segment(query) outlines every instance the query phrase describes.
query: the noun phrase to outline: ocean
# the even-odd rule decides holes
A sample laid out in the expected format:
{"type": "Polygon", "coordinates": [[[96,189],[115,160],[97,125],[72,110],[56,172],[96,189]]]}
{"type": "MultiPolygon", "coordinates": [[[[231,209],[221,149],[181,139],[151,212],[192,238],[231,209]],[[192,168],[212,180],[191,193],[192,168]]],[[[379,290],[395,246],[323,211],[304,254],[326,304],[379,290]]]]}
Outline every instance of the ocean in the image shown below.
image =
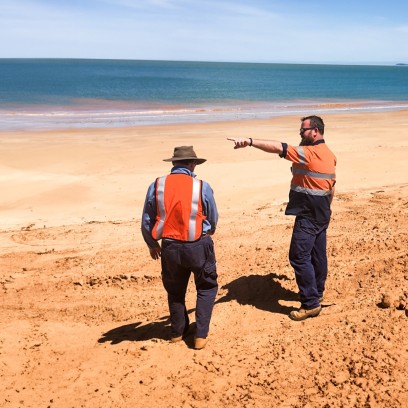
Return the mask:
{"type": "Polygon", "coordinates": [[[245,63],[108,60],[59,59],[0,59],[0,130],[50,129],[133,126],[252,119],[294,114],[303,115],[345,111],[352,112],[408,109],[408,66],[318,65],[245,63]]]}

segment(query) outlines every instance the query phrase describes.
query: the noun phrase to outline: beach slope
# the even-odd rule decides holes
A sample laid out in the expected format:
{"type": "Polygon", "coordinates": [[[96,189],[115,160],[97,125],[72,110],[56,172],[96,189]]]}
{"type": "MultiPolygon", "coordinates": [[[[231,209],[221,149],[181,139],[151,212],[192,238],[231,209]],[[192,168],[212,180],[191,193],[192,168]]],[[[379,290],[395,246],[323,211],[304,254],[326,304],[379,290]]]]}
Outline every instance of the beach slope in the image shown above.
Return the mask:
{"type": "MultiPolygon", "coordinates": [[[[333,204],[333,217],[328,233],[329,276],[321,315],[300,323],[289,320],[288,313],[299,306],[295,278],[287,258],[293,219],[284,215],[290,179],[290,162],[252,148],[235,150],[226,137],[247,137],[275,139],[298,145],[299,118],[287,116],[268,120],[111,129],[1,133],[0,174],[3,193],[0,197],[0,281],[1,285],[0,346],[1,407],[209,407],[315,407],[331,406],[402,407],[408,405],[406,370],[408,362],[408,177],[408,112],[325,115],[326,141],[338,158],[336,195],[333,204]],[[168,342],[169,329],[167,301],[160,277],[160,263],[151,260],[140,233],[140,218],[147,186],[157,177],[170,171],[169,164],[161,160],[170,157],[176,145],[193,145],[198,155],[209,160],[195,169],[199,177],[209,182],[214,190],[221,218],[214,237],[220,282],[207,348],[199,351],[192,350],[193,337],[174,345],[168,342]]],[[[194,287],[191,281],[187,301],[190,318],[194,322],[194,287]]]]}

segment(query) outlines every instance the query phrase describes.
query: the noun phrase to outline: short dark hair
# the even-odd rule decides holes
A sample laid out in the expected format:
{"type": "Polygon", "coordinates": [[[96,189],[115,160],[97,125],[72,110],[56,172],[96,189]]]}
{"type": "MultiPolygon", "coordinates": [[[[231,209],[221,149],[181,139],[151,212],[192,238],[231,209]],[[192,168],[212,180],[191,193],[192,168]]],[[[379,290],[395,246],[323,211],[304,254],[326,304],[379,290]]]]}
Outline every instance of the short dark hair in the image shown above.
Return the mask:
{"type": "Polygon", "coordinates": [[[325,126],[322,118],[318,116],[312,115],[310,116],[309,116],[301,118],[301,121],[310,120],[310,127],[314,128],[318,128],[320,134],[323,135],[324,135],[324,128],[325,126]]]}

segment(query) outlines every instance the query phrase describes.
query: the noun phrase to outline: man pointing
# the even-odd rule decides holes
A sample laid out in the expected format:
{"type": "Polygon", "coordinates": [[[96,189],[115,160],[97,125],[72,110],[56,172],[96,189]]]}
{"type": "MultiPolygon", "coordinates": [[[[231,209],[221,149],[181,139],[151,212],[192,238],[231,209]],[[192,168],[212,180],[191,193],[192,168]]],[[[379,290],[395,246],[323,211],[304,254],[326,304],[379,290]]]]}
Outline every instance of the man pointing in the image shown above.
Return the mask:
{"type": "Polygon", "coordinates": [[[285,214],[296,216],[293,230],[289,253],[289,260],[294,270],[299,291],[301,306],[299,310],[290,312],[289,318],[297,321],[316,316],[320,313],[328,270],[327,264],[326,241],[326,232],[331,218],[331,204],[334,194],[336,157],[327,146],[323,137],[324,133],[324,122],[319,116],[308,116],[301,119],[302,123],[300,130],[301,141],[299,146],[293,146],[278,141],[247,138],[227,138],[235,143],[235,149],[249,147],[254,147],[269,153],[276,153],[281,157],[292,162],[292,178],[290,187],[289,200],[285,214]]]}

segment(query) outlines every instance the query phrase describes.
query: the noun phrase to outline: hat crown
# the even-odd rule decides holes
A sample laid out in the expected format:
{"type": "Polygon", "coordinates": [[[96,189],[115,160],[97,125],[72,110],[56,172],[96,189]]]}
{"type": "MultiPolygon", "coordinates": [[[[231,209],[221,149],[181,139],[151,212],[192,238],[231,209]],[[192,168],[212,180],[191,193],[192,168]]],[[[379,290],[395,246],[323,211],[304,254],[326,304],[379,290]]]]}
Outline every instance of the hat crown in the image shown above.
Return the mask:
{"type": "Polygon", "coordinates": [[[194,160],[196,164],[200,164],[204,163],[207,159],[199,158],[198,158],[193,148],[193,146],[179,146],[174,148],[173,158],[165,159],[163,161],[170,162],[189,160],[194,160]]]}
{"type": "Polygon", "coordinates": [[[179,147],[175,147],[173,156],[174,160],[192,159],[197,158],[197,156],[193,149],[193,146],[181,146],[179,147]]]}

